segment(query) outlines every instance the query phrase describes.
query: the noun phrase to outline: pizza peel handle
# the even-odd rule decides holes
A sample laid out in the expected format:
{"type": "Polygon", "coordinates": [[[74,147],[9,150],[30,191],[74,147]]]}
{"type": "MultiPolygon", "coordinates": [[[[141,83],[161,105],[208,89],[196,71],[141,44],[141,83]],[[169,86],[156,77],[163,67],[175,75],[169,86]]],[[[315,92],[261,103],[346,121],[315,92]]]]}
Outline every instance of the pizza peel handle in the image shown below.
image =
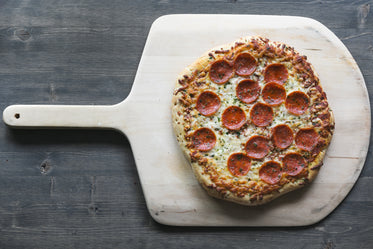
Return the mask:
{"type": "Polygon", "coordinates": [[[124,106],[121,103],[116,105],[96,105],[98,106],[90,105],[13,105],[6,108],[3,113],[3,120],[8,125],[15,128],[32,128],[43,127],[56,128],[60,127],[73,128],[97,128],[118,129],[117,125],[121,122],[115,113],[124,106]]]}

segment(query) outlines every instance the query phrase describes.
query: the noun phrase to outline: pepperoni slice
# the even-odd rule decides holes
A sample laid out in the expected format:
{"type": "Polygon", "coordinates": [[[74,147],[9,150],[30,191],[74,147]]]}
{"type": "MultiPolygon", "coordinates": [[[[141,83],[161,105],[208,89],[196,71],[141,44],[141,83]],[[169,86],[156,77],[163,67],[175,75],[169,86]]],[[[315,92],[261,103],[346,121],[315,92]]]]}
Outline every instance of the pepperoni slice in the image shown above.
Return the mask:
{"type": "Polygon", "coordinates": [[[289,113],[296,115],[300,115],[305,113],[309,105],[309,101],[310,103],[308,96],[304,93],[300,91],[294,91],[288,95],[286,99],[285,106],[289,113]]]}
{"type": "Polygon", "coordinates": [[[269,105],[262,103],[256,103],[251,109],[250,113],[250,117],[253,123],[257,126],[263,127],[269,125],[273,120],[273,118],[274,114],[272,109],[269,105]]]}
{"type": "Polygon", "coordinates": [[[222,117],[222,122],[223,126],[230,130],[239,130],[246,122],[246,115],[244,111],[239,107],[235,106],[230,106],[223,112],[222,117]]]}
{"type": "Polygon", "coordinates": [[[275,82],[280,84],[284,84],[287,81],[288,77],[288,71],[286,67],[282,64],[278,63],[274,63],[267,66],[264,71],[264,81],[268,83],[271,82],[275,82]]]}
{"type": "Polygon", "coordinates": [[[211,129],[207,128],[200,128],[193,133],[191,138],[192,144],[194,148],[200,151],[208,151],[212,149],[215,145],[216,141],[216,137],[214,132],[211,129]]]}
{"type": "Polygon", "coordinates": [[[293,141],[293,132],[289,126],[285,124],[282,124],[275,126],[272,131],[272,141],[275,146],[280,149],[285,149],[291,145],[293,141]]]}
{"type": "Polygon", "coordinates": [[[242,102],[247,103],[251,103],[255,101],[258,97],[260,93],[260,87],[258,83],[258,82],[248,79],[244,80],[243,80],[237,85],[236,90],[236,94],[237,96],[242,102]]]}
{"type": "Polygon", "coordinates": [[[210,116],[216,113],[220,107],[221,103],[219,96],[213,92],[209,91],[204,91],[206,92],[201,93],[197,99],[196,109],[203,115],[208,116],[210,116]]]}
{"type": "Polygon", "coordinates": [[[269,152],[270,150],[269,141],[265,137],[257,135],[256,135],[254,136],[253,136],[247,141],[244,149],[245,149],[247,155],[252,158],[255,159],[261,159],[265,157],[269,152]]]}
{"type": "Polygon", "coordinates": [[[283,171],[289,175],[291,176],[295,176],[299,174],[306,166],[306,162],[305,160],[300,154],[296,153],[288,153],[283,159],[283,171]]]}
{"type": "Polygon", "coordinates": [[[286,91],[284,87],[281,85],[273,82],[265,85],[262,91],[262,96],[264,101],[268,104],[272,106],[275,106],[280,104],[285,101],[286,95],[286,91]]]}
{"type": "Polygon", "coordinates": [[[251,54],[247,53],[242,53],[237,56],[234,62],[234,67],[237,75],[242,76],[248,76],[252,74],[256,69],[257,65],[257,61],[256,60],[251,54]]]}
{"type": "Polygon", "coordinates": [[[269,161],[265,163],[264,163],[259,170],[259,177],[264,181],[269,184],[275,184],[279,182],[282,176],[282,171],[281,164],[275,161],[269,161]]]}
{"type": "Polygon", "coordinates": [[[242,153],[233,153],[228,159],[228,163],[227,163],[229,171],[230,171],[232,175],[237,176],[242,176],[246,175],[249,171],[251,166],[251,160],[249,157],[242,153]]]}
{"type": "Polygon", "coordinates": [[[310,151],[317,145],[319,136],[318,137],[318,133],[312,128],[303,128],[305,129],[301,129],[296,133],[295,138],[295,142],[298,148],[299,148],[306,151],[310,151]]]}
{"type": "Polygon", "coordinates": [[[217,60],[219,61],[215,61],[211,66],[209,75],[211,80],[215,83],[217,84],[221,84],[225,83],[233,76],[234,72],[233,67],[225,60],[217,60]]]}

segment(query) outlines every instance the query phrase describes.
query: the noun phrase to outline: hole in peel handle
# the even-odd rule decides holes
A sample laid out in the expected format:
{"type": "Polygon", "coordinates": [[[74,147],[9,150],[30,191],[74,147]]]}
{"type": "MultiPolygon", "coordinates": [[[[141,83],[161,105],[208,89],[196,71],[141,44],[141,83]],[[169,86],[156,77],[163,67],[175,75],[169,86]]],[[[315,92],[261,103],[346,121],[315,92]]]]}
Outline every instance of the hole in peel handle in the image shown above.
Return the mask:
{"type": "Polygon", "coordinates": [[[115,128],[118,122],[115,118],[115,113],[116,107],[114,106],[66,105],[13,105],[6,108],[3,113],[3,120],[8,126],[15,127],[21,127],[25,128],[30,127],[51,127],[92,128],[115,128]]]}

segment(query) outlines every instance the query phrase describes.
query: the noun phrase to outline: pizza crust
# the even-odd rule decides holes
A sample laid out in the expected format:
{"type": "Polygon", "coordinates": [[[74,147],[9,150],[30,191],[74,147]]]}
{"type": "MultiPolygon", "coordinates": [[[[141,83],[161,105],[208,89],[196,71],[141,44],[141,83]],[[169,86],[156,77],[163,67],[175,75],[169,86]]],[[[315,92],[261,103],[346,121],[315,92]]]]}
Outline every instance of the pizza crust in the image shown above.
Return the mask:
{"type": "MultiPolygon", "coordinates": [[[[213,197],[230,201],[244,205],[253,206],[264,204],[284,194],[299,188],[313,181],[317,174],[321,166],[326,153],[327,148],[331,140],[334,128],[334,117],[327,103],[326,96],[320,85],[318,77],[312,65],[307,62],[305,57],[300,55],[292,48],[281,43],[271,42],[266,39],[259,37],[244,37],[232,43],[217,47],[210,50],[204,54],[192,64],[185,68],[178,76],[174,94],[172,100],[172,117],[174,130],[176,137],[181,149],[191,165],[195,176],[204,189],[213,197]],[[209,88],[196,89],[198,91],[190,90],[193,81],[200,77],[207,77],[209,67],[213,61],[223,58],[234,57],[234,52],[238,51],[247,45],[259,53],[254,57],[257,57],[261,53],[268,56],[263,50],[268,47],[275,48],[275,54],[280,52],[282,57],[287,58],[292,62],[296,61],[300,72],[306,71],[313,78],[310,86],[304,87],[308,91],[315,91],[310,94],[312,102],[310,109],[317,108],[318,121],[317,125],[321,124],[322,127],[317,127],[318,131],[322,133],[322,145],[316,145],[317,152],[304,170],[306,172],[305,176],[295,177],[286,180],[284,184],[276,184],[273,186],[266,184],[261,181],[248,181],[241,184],[232,186],[232,179],[218,180],[219,173],[214,172],[214,159],[205,157],[191,148],[190,141],[190,135],[195,128],[189,123],[191,106],[195,100],[195,94],[209,88]],[[322,120],[318,118],[319,116],[324,118],[322,120]],[[318,104],[322,102],[321,107],[318,104]]],[[[286,177],[282,176],[280,183],[286,177]]],[[[279,158],[274,157],[279,162],[279,158]]],[[[307,84],[308,77],[305,82],[307,84]]]]}

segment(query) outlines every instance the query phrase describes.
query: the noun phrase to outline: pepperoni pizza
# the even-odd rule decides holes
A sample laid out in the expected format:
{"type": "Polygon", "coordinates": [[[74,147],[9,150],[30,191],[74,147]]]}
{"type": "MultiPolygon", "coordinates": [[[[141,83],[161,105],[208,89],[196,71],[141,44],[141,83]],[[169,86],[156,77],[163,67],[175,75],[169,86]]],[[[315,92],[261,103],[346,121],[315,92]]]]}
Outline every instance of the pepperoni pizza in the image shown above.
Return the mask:
{"type": "Polygon", "coordinates": [[[290,46],[259,37],[246,37],[224,46],[209,51],[182,72],[179,76],[173,97],[172,114],[176,137],[184,153],[191,163],[194,173],[201,184],[212,196],[246,205],[260,205],[288,192],[300,188],[313,180],[319,171],[334,130],[334,119],[325,94],[313,68],[307,60],[306,56],[302,56],[290,46]]]}

